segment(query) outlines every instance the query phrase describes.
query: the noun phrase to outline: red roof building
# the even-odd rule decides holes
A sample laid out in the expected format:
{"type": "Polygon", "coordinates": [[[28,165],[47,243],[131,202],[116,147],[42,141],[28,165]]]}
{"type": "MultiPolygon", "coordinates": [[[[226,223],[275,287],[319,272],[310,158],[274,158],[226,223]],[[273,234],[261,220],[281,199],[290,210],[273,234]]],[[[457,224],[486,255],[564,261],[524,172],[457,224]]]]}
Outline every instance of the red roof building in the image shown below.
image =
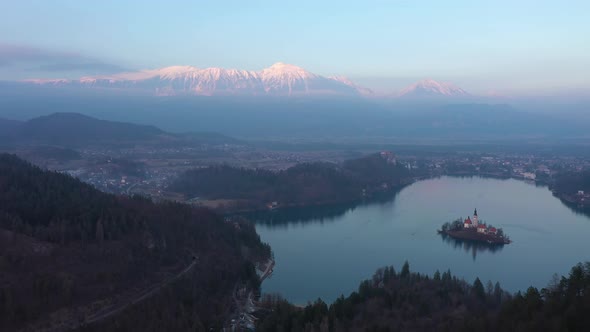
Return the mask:
{"type": "Polygon", "coordinates": [[[479,224],[477,227],[477,231],[481,233],[486,233],[487,231],[487,227],[483,224],[479,224]]]}
{"type": "Polygon", "coordinates": [[[472,227],[472,222],[470,218],[468,217],[469,218],[465,219],[464,224],[464,228],[468,228],[472,227]]]}

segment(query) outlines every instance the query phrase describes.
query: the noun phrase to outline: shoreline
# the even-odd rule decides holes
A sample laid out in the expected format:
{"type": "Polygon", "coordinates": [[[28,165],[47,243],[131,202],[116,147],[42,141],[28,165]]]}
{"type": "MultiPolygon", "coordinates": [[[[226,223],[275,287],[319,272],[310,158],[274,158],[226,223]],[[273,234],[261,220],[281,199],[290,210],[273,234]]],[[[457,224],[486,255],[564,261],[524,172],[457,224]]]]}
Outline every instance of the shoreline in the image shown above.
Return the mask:
{"type": "Polygon", "coordinates": [[[385,191],[376,191],[371,196],[341,200],[325,200],[320,202],[306,203],[291,203],[281,204],[274,208],[270,209],[266,207],[262,207],[264,204],[260,202],[249,208],[233,209],[223,209],[211,208],[215,211],[225,216],[240,215],[258,213],[270,213],[292,209],[299,209],[325,207],[341,205],[345,204],[356,205],[369,204],[374,202],[378,202],[385,197],[389,197],[393,196],[408,186],[417,182],[446,176],[451,177],[477,177],[495,179],[503,179],[505,180],[512,179],[539,186],[544,186],[557,198],[576,212],[581,213],[588,213],[590,209],[589,205],[582,205],[578,202],[564,197],[564,194],[553,191],[550,182],[543,180],[529,180],[522,177],[511,175],[504,175],[492,173],[480,173],[457,172],[453,173],[440,174],[425,176],[417,176],[406,180],[402,183],[385,191]]]}
{"type": "Polygon", "coordinates": [[[450,231],[436,230],[439,234],[448,236],[452,238],[465,241],[469,241],[487,244],[490,245],[503,245],[510,244],[512,241],[503,237],[493,236],[493,235],[477,233],[476,231],[464,230],[454,230],[450,231]]]}

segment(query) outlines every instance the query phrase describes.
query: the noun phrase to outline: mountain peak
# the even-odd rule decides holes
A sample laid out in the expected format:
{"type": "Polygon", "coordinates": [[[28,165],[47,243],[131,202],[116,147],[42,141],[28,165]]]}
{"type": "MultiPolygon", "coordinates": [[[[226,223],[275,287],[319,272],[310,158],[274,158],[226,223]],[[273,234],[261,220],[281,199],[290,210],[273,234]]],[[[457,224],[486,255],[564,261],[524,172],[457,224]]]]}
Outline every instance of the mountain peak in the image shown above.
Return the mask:
{"type": "Polygon", "coordinates": [[[400,97],[462,97],[470,95],[466,91],[450,83],[442,82],[435,81],[434,79],[428,78],[411,85],[402,90],[399,94],[400,97]]]}
{"type": "Polygon", "coordinates": [[[262,70],[262,75],[276,75],[287,74],[296,75],[302,77],[311,77],[315,75],[307,71],[303,68],[295,65],[283,63],[281,62],[277,62],[271,66],[262,70]]]}
{"type": "Polygon", "coordinates": [[[268,68],[283,69],[297,69],[295,70],[304,69],[300,67],[295,65],[283,63],[284,62],[277,62],[275,63],[268,68]]]}
{"type": "Polygon", "coordinates": [[[416,84],[423,85],[435,85],[437,86],[442,84],[438,82],[431,78],[427,78],[417,82],[416,84]]]}

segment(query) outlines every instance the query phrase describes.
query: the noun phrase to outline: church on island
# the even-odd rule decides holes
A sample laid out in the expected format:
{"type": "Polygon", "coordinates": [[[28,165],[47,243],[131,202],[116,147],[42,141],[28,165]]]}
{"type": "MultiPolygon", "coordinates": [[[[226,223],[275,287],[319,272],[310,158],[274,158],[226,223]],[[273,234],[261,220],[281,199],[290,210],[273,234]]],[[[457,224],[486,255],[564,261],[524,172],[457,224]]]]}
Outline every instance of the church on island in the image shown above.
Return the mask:
{"type": "Polygon", "coordinates": [[[473,241],[484,242],[493,245],[502,245],[511,243],[509,237],[505,235],[501,228],[496,228],[483,222],[480,220],[476,208],[472,217],[471,215],[465,219],[461,218],[457,219],[452,222],[448,222],[444,223],[438,233],[455,239],[473,241]]]}
{"type": "Polygon", "coordinates": [[[464,221],[463,226],[464,224],[464,229],[474,229],[479,233],[485,234],[496,235],[498,230],[494,227],[487,227],[484,223],[480,223],[478,218],[477,209],[475,209],[474,213],[472,218],[468,216],[464,221]]]}

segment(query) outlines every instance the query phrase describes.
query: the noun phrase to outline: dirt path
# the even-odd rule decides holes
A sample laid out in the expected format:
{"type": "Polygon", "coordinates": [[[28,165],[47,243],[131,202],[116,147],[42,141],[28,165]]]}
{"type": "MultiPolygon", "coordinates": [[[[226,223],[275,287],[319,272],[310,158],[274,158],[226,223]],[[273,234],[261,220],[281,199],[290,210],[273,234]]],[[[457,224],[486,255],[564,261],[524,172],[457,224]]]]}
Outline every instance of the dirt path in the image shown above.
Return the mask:
{"type": "Polygon", "coordinates": [[[273,269],[275,265],[275,261],[272,259],[271,258],[269,263],[268,263],[266,268],[262,275],[261,274],[260,281],[261,283],[268,277],[272,274],[272,269],[273,269]]]}
{"type": "Polygon", "coordinates": [[[87,316],[80,320],[75,321],[72,319],[71,321],[62,323],[57,326],[45,328],[41,328],[39,325],[26,328],[22,330],[22,332],[31,331],[54,332],[64,332],[74,330],[86,325],[96,323],[102,321],[115,315],[134,305],[139,303],[157,294],[160,290],[186,275],[188,273],[194,268],[198,261],[197,259],[193,259],[190,264],[181,271],[175,275],[136,294],[132,297],[109,306],[107,306],[87,316]]]}

